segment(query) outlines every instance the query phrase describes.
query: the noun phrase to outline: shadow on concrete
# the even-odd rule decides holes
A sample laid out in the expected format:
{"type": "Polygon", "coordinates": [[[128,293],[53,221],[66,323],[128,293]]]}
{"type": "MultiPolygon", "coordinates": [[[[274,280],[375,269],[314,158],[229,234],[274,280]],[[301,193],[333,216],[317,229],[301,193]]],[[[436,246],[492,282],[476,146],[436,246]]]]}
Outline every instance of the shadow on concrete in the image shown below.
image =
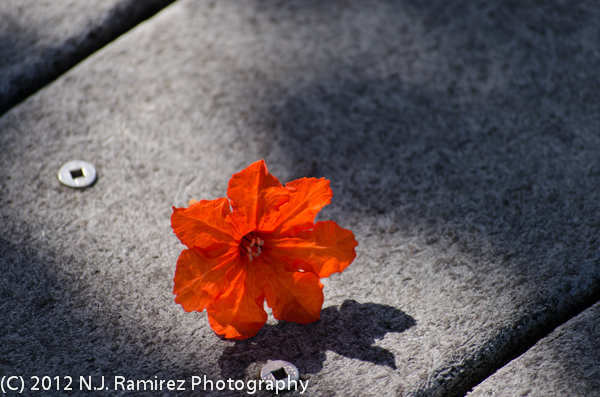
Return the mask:
{"type": "MultiPolygon", "coordinates": [[[[0,319],[0,372],[8,376],[23,376],[28,391],[35,385],[32,376],[52,377],[52,389],[45,390],[39,385],[40,392],[44,395],[82,395],[99,396],[106,395],[107,390],[117,393],[113,383],[114,376],[123,376],[129,379],[154,379],[154,375],[164,379],[189,379],[189,375],[201,373],[194,351],[185,351],[180,356],[168,336],[158,327],[143,326],[139,320],[130,317],[144,315],[144,311],[133,307],[119,307],[117,301],[126,301],[127,297],[121,295],[115,300],[108,302],[93,287],[107,282],[107,269],[90,270],[96,266],[76,259],[10,242],[0,236],[0,319]],[[80,381],[80,376],[92,379],[92,387],[99,387],[104,376],[109,389],[96,391],[87,389],[80,381]],[[69,274],[59,269],[60,264],[73,263],[82,271],[69,274]],[[72,378],[71,391],[63,390],[68,383],[67,376],[72,378]],[[60,377],[60,390],[56,390],[56,377],[60,377]]],[[[124,292],[112,290],[109,295],[118,295],[124,292]]],[[[189,391],[180,395],[194,394],[189,391]]]]}
{"type": "MultiPolygon", "coordinates": [[[[494,352],[489,350],[471,363],[472,367],[461,379],[442,379],[448,382],[446,392],[462,394],[522,350],[596,300],[600,291],[597,215],[600,211],[600,158],[592,147],[600,147],[598,136],[590,132],[593,115],[555,98],[544,97],[551,103],[546,106],[532,105],[518,97],[504,98],[514,104],[459,104],[450,96],[435,98],[392,78],[385,80],[365,79],[361,82],[346,82],[335,76],[330,80],[319,81],[289,99],[271,115],[279,148],[289,160],[292,169],[307,170],[307,176],[324,177],[332,181],[335,205],[347,211],[350,217],[390,217],[400,232],[407,236],[427,235],[423,241],[430,245],[441,242],[457,249],[477,266],[485,264],[477,273],[490,297],[506,294],[506,289],[527,288],[530,299],[526,304],[530,313],[525,316],[519,329],[499,330],[494,352]],[[455,380],[463,385],[450,386],[455,380]]],[[[459,261],[437,267],[467,266],[459,261]]],[[[376,230],[382,237],[387,231],[376,230]]],[[[425,390],[423,396],[435,391],[425,390]]]]}
{"type": "Polygon", "coordinates": [[[16,65],[23,61],[25,49],[33,47],[38,39],[26,28],[21,25],[7,16],[5,18],[0,25],[0,69],[6,68],[10,65],[16,65]]]}
{"type": "Polygon", "coordinates": [[[412,317],[391,306],[371,303],[360,304],[353,300],[347,300],[339,307],[329,307],[322,310],[321,319],[314,323],[303,325],[282,321],[275,325],[267,325],[254,337],[246,340],[236,341],[234,346],[227,348],[219,360],[222,377],[241,378],[250,364],[260,362],[264,363],[269,360],[280,359],[294,363],[302,374],[313,374],[320,371],[326,358],[325,351],[331,351],[343,356],[396,369],[395,359],[390,351],[374,345],[377,340],[384,338],[386,333],[395,332],[402,332],[417,324],[412,317]]]}
{"type": "MultiPolygon", "coordinates": [[[[276,106],[264,110],[265,130],[272,134],[264,153],[285,161],[287,167],[297,173],[292,177],[313,176],[331,179],[338,218],[388,217],[403,235],[423,237],[427,245],[442,242],[473,261],[489,297],[504,295],[507,289],[527,290],[527,313],[517,321],[519,328],[502,329],[477,359],[466,358],[469,367],[459,379],[443,373],[433,375],[438,383],[422,393],[437,393],[441,384],[445,393],[463,394],[505,361],[597,299],[600,293],[600,263],[598,214],[600,210],[600,165],[597,115],[600,111],[599,59],[591,48],[598,43],[599,10],[593,2],[583,1],[567,7],[560,2],[543,3],[506,1],[496,2],[426,2],[385,1],[378,3],[402,13],[412,10],[427,28],[423,48],[406,47],[427,60],[418,71],[407,66],[401,36],[389,42],[388,51],[378,50],[355,60],[351,54],[312,80],[284,90],[276,106]],[[373,72],[383,63],[386,73],[373,72]],[[407,73],[423,76],[420,80],[407,73]]],[[[299,6],[295,12],[308,14],[335,5],[310,3],[309,11],[299,6]]],[[[387,38],[374,36],[360,38],[377,48],[387,38]]],[[[341,19],[354,2],[339,2],[341,19]]],[[[464,266],[469,264],[455,263],[436,267],[464,266]]],[[[326,207],[326,218],[337,213],[326,207]]],[[[333,31],[343,29],[331,21],[333,31]]],[[[374,231],[382,237],[386,230],[374,231]]],[[[360,33],[374,34],[366,28],[360,33]]]]}

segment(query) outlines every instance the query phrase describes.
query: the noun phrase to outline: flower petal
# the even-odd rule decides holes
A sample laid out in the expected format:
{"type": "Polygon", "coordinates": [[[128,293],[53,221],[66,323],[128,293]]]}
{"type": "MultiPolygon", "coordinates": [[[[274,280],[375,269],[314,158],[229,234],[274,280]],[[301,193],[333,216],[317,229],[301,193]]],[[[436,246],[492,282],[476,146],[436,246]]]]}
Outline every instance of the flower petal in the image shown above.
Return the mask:
{"type": "Polygon", "coordinates": [[[234,240],[238,240],[243,236],[239,236],[234,225],[227,215],[230,214],[229,201],[225,198],[213,200],[202,200],[187,208],[177,208],[173,207],[173,213],[171,219],[172,228],[181,242],[189,248],[198,247],[205,248],[217,243],[227,243],[234,244],[234,240]]]}
{"type": "Polygon", "coordinates": [[[226,338],[242,339],[254,336],[267,321],[267,315],[263,308],[264,296],[255,273],[255,267],[249,265],[245,258],[239,258],[235,267],[237,271],[228,288],[218,299],[211,302],[207,308],[209,322],[212,328],[217,334],[222,335],[226,338]]]}
{"type": "Polygon", "coordinates": [[[289,265],[293,267],[299,267],[321,278],[327,277],[335,272],[342,272],[356,257],[355,248],[358,244],[352,232],[342,228],[332,221],[316,222],[312,231],[304,231],[294,237],[274,236],[265,237],[265,245],[276,254],[290,259],[289,265]]]}
{"type": "Polygon", "coordinates": [[[286,188],[290,191],[290,200],[279,208],[280,215],[275,224],[275,233],[284,233],[287,235],[294,235],[308,228],[312,228],[314,220],[318,212],[326,205],[330,203],[333,193],[329,185],[329,181],[323,178],[319,179],[313,178],[302,178],[286,184],[286,188]]]}
{"type": "Polygon", "coordinates": [[[324,299],[322,290],[323,286],[316,275],[308,272],[304,273],[286,270],[285,259],[269,255],[268,249],[255,261],[260,263],[260,271],[264,273],[264,290],[267,303],[273,310],[274,317],[279,320],[298,322],[303,324],[313,322],[319,319],[324,299]]]}
{"type": "Polygon", "coordinates": [[[238,173],[233,175],[229,182],[227,194],[230,199],[233,210],[232,217],[237,225],[242,236],[254,230],[261,230],[268,227],[279,215],[278,210],[280,206],[289,200],[289,190],[283,187],[279,181],[269,173],[263,159],[252,164],[245,169],[238,173]]]}
{"type": "Polygon", "coordinates": [[[189,249],[182,251],[178,260],[174,280],[174,289],[172,293],[176,294],[175,302],[181,304],[185,311],[203,311],[210,301],[219,295],[230,286],[227,275],[232,269],[240,255],[238,249],[230,250],[225,248],[217,249],[213,246],[213,250],[189,249]]]}

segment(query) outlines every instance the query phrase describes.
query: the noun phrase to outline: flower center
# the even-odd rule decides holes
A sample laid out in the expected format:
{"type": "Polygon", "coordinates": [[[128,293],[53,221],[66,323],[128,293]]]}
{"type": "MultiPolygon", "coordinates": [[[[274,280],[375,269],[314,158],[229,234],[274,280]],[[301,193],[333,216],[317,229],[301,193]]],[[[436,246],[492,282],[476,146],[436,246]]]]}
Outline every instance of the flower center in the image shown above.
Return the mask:
{"type": "Polygon", "coordinates": [[[261,248],[264,244],[264,240],[262,240],[252,232],[250,232],[242,238],[240,244],[240,248],[241,252],[247,256],[250,262],[252,262],[253,258],[258,257],[261,253],[261,248]]]}

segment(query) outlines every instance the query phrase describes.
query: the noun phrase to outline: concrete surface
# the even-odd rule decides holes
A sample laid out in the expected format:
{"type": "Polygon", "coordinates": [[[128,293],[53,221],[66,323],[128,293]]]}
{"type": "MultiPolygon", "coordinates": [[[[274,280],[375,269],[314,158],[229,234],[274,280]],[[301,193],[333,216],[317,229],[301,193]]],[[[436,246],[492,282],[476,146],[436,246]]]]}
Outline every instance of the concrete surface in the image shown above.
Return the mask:
{"type": "Polygon", "coordinates": [[[588,396],[595,396],[600,395],[600,304],[597,303],[576,317],[563,324],[525,353],[499,370],[475,388],[468,396],[588,396]]]}
{"type": "Polygon", "coordinates": [[[3,0],[0,6],[0,114],[52,81],[71,67],[89,55],[172,2],[174,0],[146,0],[142,2],[129,0],[63,0],[59,1],[45,0],[3,0]]]}
{"type": "Polygon", "coordinates": [[[599,5],[592,1],[563,2],[393,1],[179,1],[91,56],[0,119],[0,297],[0,373],[25,376],[73,376],[79,389],[79,376],[106,377],[112,389],[115,379],[187,379],[187,389],[175,395],[192,395],[191,376],[206,376],[210,379],[253,379],[267,359],[284,359],[294,363],[308,382],[309,395],[462,395],[526,346],[597,299],[600,291],[599,241],[600,187],[599,5]],[[309,325],[269,322],[256,337],[243,341],[222,341],[209,329],[205,313],[186,313],[172,301],[172,281],[176,260],[183,247],[170,230],[171,205],[184,206],[190,198],[210,199],[224,196],[230,175],[264,157],[271,172],[285,182],[305,175],[330,178],[334,200],[320,215],[356,232],[358,258],[344,273],[325,280],[323,320],[309,325]],[[60,185],[55,174],[64,162],[76,158],[93,162],[100,177],[93,187],[79,192],[60,185]]]}

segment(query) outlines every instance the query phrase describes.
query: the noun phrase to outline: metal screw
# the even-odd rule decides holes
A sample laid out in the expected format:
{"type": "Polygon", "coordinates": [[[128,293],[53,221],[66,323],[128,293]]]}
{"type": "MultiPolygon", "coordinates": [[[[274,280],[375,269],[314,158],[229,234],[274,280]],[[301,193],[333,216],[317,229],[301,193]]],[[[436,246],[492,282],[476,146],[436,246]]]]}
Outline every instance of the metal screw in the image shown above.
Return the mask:
{"type": "Polygon", "coordinates": [[[280,360],[275,360],[273,361],[268,361],[266,365],[262,368],[260,376],[263,380],[272,382],[281,381],[285,382],[285,389],[290,389],[290,381],[299,381],[299,372],[296,366],[286,361],[280,360]]]}
{"type": "Polygon", "coordinates": [[[75,188],[82,188],[90,186],[96,181],[97,175],[96,171],[93,165],[87,162],[79,160],[74,160],[66,163],[62,166],[58,174],[58,180],[65,185],[75,188]]]}

